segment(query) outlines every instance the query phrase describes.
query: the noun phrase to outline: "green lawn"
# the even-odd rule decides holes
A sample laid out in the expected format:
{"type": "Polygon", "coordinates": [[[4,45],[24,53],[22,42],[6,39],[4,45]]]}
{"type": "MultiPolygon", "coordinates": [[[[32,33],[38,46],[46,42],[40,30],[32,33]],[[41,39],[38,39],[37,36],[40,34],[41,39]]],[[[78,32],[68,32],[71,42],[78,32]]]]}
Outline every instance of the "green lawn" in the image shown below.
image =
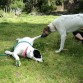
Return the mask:
{"type": "MultiPolygon", "coordinates": [[[[37,63],[36,61],[28,59],[22,58],[21,57],[21,61],[22,65],[20,67],[16,67],[15,65],[15,61],[12,57],[8,56],[0,56],[0,83],[83,83],[83,45],[79,42],[74,39],[72,34],[70,33],[68,34],[67,39],[65,45],[65,49],[69,49],[58,54],[55,53],[55,49],[56,51],[59,47],[60,42],[60,38],[59,33],[56,32],[51,34],[46,38],[41,38],[35,41],[34,46],[35,48],[39,49],[44,59],[44,62],[42,63],[37,63]]],[[[29,16],[25,15],[27,16],[16,17],[8,18],[0,18],[0,52],[1,54],[5,52],[4,51],[11,48],[15,43],[15,39],[17,38],[21,38],[26,36],[33,37],[34,37],[41,34],[44,27],[49,23],[56,18],[58,17],[56,16],[29,16]]]]}

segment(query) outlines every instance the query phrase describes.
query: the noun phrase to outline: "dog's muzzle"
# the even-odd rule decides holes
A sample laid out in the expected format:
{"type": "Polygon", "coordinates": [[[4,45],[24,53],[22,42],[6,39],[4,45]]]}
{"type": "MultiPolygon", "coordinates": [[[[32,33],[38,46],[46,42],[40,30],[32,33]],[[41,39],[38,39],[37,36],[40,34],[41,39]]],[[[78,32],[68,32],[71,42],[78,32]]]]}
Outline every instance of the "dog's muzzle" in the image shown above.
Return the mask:
{"type": "Polygon", "coordinates": [[[42,33],[41,38],[47,37],[49,35],[45,34],[43,34],[42,33]]]}
{"type": "Polygon", "coordinates": [[[40,62],[44,62],[44,60],[40,60],[42,61],[36,61],[39,63],[40,62]]]}

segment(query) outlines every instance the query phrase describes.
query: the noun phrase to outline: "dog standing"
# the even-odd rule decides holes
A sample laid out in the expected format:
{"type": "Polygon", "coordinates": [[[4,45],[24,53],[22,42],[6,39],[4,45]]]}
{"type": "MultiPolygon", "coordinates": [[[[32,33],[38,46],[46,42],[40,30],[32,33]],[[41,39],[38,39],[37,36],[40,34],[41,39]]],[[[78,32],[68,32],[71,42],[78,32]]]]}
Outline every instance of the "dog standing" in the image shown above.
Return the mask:
{"type": "Polygon", "coordinates": [[[39,62],[43,62],[42,57],[42,56],[38,50],[32,47],[34,42],[34,40],[35,40],[41,37],[42,36],[38,36],[33,38],[28,37],[20,38],[22,39],[19,38],[17,39],[18,43],[15,47],[13,52],[7,51],[5,51],[5,53],[11,55],[15,58],[16,62],[16,66],[20,66],[21,64],[20,60],[19,55],[21,56],[30,58],[39,62]]]}
{"type": "Polygon", "coordinates": [[[59,50],[56,51],[56,53],[58,53],[62,51],[64,47],[65,39],[66,41],[66,36],[68,32],[72,32],[78,30],[78,29],[83,27],[83,14],[75,14],[71,15],[63,15],[56,19],[52,22],[45,28],[44,29],[42,34],[41,37],[45,37],[49,35],[51,32],[58,31],[60,33],[61,37],[61,41],[59,50]]]}

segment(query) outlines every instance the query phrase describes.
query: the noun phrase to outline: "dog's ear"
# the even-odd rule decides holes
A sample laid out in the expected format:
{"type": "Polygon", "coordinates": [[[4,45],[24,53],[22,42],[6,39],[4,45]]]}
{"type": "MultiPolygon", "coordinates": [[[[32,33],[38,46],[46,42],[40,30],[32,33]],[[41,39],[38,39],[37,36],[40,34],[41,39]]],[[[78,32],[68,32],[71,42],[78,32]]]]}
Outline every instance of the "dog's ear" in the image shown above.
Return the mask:
{"type": "Polygon", "coordinates": [[[38,50],[34,50],[33,53],[35,58],[41,58],[41,55],[39,51],[38,50]]]}

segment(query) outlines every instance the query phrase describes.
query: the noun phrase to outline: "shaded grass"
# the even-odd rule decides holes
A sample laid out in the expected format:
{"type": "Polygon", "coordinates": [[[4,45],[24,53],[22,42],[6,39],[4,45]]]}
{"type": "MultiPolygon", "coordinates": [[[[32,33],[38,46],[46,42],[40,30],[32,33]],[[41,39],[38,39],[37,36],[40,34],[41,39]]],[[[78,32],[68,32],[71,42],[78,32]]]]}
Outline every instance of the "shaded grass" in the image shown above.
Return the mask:
{"type": "MultiPolygon", "coordinates": [[[[30,59],[21,58],[22,65],[20,66],[22,67],[16,67],[15,65],[15,61],[12,57],[8,56],[0,56],[0,83],[83,83],[83,48],[81,43],[76,41],[75,40],[70,32],[70,35],[69,33],[65,44],[65,48],[67,49],[69,49],[58,54],[55,53],[55,51],[58,47],[59,49],[60,39],[59,35],[57,32],[55,33],[50,34],[47,38],[41,39],[36,40],[34,44],[34,47],[40,50],[41,54],[43,55],[44,61],[43,63],[38,63],[30,59]]],[[[3,52],[7,49],[11,49],[11,47],[15,44],[16,38],[19,38],[27,36],[33,37],[41,34],[44,27],[53,20],[57,16],[23,16],[25,17],[9,18],[0,18],[0,53],[5,53],[3,52]]]]}

